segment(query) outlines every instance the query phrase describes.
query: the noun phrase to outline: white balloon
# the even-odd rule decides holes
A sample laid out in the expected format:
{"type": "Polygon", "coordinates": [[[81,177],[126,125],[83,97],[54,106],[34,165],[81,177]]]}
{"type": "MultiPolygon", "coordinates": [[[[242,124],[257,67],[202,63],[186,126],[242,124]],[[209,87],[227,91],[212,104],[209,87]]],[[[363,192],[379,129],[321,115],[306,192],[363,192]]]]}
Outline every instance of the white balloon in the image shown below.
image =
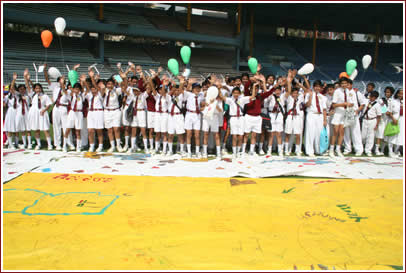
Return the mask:
{"type": "Polygon", "coordinates": [[[63,34],[64,31],[66,26],[66,22],[64,18],[60,17],[59,17],[55,19],[54,23],[56,31],[59,35],[63,34]]]}
{"type": "Polygon", "coordinates": [[[314,71],[314,67],[312,63],[308,63],[304,65],[299,69],[298,74],[301,75],[306,75],[310,74],[314,71]]]}
{"type": "Polygon", "coordinates": [[[217,102],[216,100],[212,103],[210,103],[210,101],[217,98],[218,94],[219,91],[217,87],[213,86],[212,86],[208,88],[206,96],[206,101],[211,104],[208,105],[203,112],[204,117],[205,117],[211,120],[213,119],[215,108],[216,110],[216,106],[215,106],[217,102]]]}
{"type": "Polygon", "coordinates": [[[57,68],[53,67],[50,67],[48,70],[48,74],[50,78],[55,79],[56,79],[61,76],[62,76],[60,72],[57,68]]]}
{"type": "Polygon", "coordinates": [[[356,68],[350,76],[350,79],[353,80],[355,79],[358,74],[358,72],[356,68]]]}
{"type": "Polygon", "coordinates": [[[217,98],[218,94],[218,92],[219,92],[217,87],[213,86],[212,86],[208,88],[207,92],[206,99],[209,101],[213,99],[217,98]]]}
{"type": "Polygon", "coordinates": [[[186,78],[188,78],[190,76],[191,70],[187,68],[186,68],[183,73],[182,76],[186,78]]]}
{"type": "Polygon", "coordinates": [[[365,55],[362,59],[363,68],[366,70],[368,68],[372,61],[372,57],[369,55],[365,55]]]}

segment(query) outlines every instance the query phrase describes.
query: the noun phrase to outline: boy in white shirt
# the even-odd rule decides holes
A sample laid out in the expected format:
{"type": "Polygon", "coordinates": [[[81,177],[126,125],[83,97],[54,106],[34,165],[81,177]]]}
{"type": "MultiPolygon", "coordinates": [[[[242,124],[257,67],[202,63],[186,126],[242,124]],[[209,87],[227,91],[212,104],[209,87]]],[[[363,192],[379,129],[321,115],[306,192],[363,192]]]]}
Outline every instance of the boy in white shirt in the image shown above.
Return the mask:
{"type": "Polygon", "coordinates": [[[184,139],[185,131],[184,126],[185,124],[183,112],[184,108],[183,107],[183,103],[184,99],[183,94],[180,90],[183,90],[184,86],[184,81],[182,77],[179,86],[172,86],[170,93],[171,97],[169,103],[168,128],[168,141],[169,149],[168,154],[171,155],[173,154],[173,141],[175,133],[176,133],[178,141],[180,144],[180,152],[182,156],[185,156],[184,147],[184,139]]]}
{"type": "Polygon", "coordinates": [[[381,105],[377,102],[378,96],[379,98],[379,93],[375,91],[372,91],[369,96],[369,101],[362,115],[361,119],[363,119],[362,126],[362,138],[365,145],[365,152],[368,156],[372,156],[372,149],[374,144],[375,134],[379,124],[381,117],[381,105]]]}
{"type": "Polygon", "coordinates": [[[268,109],[271,121],[272,129],[267,131],[270,133],[268,141],[268,155],[271,155],[272,151],[272,145],[274,137],[276,137],[278,146],[278,153],[280,157],[283,157],[283,150],[281,132],[283,132],[284,124],[284,110],[285,100],[286,96],[281,96],[281,88],[277,86],[273,93],[269,98],[268,109]]]}
{"type": "MultiPolygon", "coordinates": [[[[83,125],[83,104],[84,100],[82,94],[82,87],[80,83],[75,83],[72,89],[71,100],[71,106],[70,110],[68,114],[66,129],[64,137],[63,150],[65,152],[67,152],[67,146],[68,136],[71,130],[75,128],[77,142],[76,151],[80,153],[82,145],[81,142],[81,132],[83,125]]],[[[66,93],[65,89],[64,91],[65,95],[66,93]]]]}

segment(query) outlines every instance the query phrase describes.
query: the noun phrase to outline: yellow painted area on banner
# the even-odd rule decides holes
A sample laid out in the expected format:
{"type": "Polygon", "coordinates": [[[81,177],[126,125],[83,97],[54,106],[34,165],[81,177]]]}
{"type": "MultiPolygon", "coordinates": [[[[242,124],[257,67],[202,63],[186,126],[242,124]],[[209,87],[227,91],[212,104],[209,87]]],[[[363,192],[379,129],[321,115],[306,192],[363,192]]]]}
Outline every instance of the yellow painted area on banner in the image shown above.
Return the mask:
{"type": "Polygon", "coordinates": [[[400,269],[403,265],[403,185],[401,180],[355,180],[274,178],[270,179],[159,177],[132,177],[128,176],[47,174],[27,173],[5,185],[3,190],[4,210],[4,269],[9,270],[226,270],[297,270],[323,269],[381,270],[400,269]]]}

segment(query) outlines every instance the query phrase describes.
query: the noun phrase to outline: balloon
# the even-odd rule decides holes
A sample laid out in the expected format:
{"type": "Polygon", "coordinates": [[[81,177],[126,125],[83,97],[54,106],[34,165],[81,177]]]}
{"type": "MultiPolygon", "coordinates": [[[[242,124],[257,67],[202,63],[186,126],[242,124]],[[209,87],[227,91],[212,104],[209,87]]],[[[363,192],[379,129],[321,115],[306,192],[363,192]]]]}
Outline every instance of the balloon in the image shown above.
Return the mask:
{"type": "Polygon", "coordinates": [[[77,83],[79,77],[77,71],[73,70],[70,70],[68,74],[68,77],[70,82],[72,86],[73,87],[75,83],[77,83]]]}
{"type": "Polygon", "coordinates": [[[256,58],[251,57],[248,61],[248,65],[251,72],[254,74],[257,72],[258,66],[258,62],[256,58]]]}
{"type": "Polygon", "coordinates": [[[181,57],[184,63],[184,64],[188,64],[190,60],[191,52],[191,50],[189,46],[183,46],[180,51],[181,57]]]}
{"type": "Polygon", "coordinates": [[[42,42],[44,47],[47,48],[49,47],[52,41],[53,37],[52,33],[48,30],[44,30],[43,32],[42,30],[41,36],[42,42]]]}
{"type": "Polygon", "coordinates": [[[363,68],[366,70],[369,66],[371,64],[372,58],[370,55],[365,55],[362,59],[363,68]]]}
{"type": "Polygon", "coordinates": [[[341,74],[340,72],[339,78],[348,78],[349,79],[350,78],[348,74],[346,72],[342,72],[341,74]]]}
{"type": "Polygon", "coordinates": [[[56,79],[61,76],[62,76],[60,72],[57,68],[53,67],[50,67],[48,70],[48,74],[50,78],[55,79],[56,79]]]}
{"type": "Polygon", "coordinates": [[[304,65],[299,69],[298,74],[301,75],[306,75],[310,74],[314,71],[314,67],[312,63],[308,63],[304,65]]]}
{"type": "Polygon", "coordinates": [[[177,60],[172,58],[168,60],[168,67],[172,74],[176,76],[179,74],[179,65],[177,61],[177,60]]]}
{"type": "Polygon", "coordinates": [[[191,71],[191,70],[187,68],[183,71],[185,72],[181,75],[184,76],[182,77],[189,78],[191,71]]]}
{"type": "Polygon", "coordinates": [[[356,68],[352,74],[351,73],[350,79],[353,80],[355,79],[358,74],[358,70],[356,68]]]}
{"type": "Polygon", "coordinates": [[[59,17],[55,19],[54,23],[56,31],[59,35],[62,35],[66,26],[66,22],[64,18],[60,17],[59,17]]]}
{"type": "Polygon", "coordinates": [[[357,65],[357,62],[355,60],[351,59],[352,60],[347,61],[346,66],[346,71],[348,75],[351,75],[354,71],[357,65]]]}

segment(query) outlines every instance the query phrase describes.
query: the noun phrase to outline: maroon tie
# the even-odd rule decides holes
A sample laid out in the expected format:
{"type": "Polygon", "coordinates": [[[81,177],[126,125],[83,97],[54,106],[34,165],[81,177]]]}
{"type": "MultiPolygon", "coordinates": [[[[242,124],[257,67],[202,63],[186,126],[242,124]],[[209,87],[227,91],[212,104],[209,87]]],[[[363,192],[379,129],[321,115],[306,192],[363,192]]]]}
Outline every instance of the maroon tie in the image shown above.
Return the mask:
{"type": "Polygon", "coordinates": [[[14,97],[14,99],[13,108],[16,109],[17,107],[17,97],[14,97]]]}
{"type": "Polygon", "coordinates": [[[93,111],[94,109],[94,102],[95,96],[93,95],[92,97],[90,111],[93,111]]]}
{"type": "Polygon", "coordinates": [[[198,100],[196,95],[195,98],[196,112],[198,114],[200,114],[200,111],[198,105],[198,100]]]}
{"type": "Polygon", "coordinates": [[[297,115],[296,105],[297,103],[297,99],[295,99],[293,107],[293,115],[297,115]]]}
{"type": "Polygon", "coordinates": [[[403,103],[401,100],[400,111],[400,116],[403,116],[403,103]]]}
{"type": "Polygon", "coordinates": [[[173,117],[174,113],[175,104],[173,100],[171,112],[172,113],[170,113],[173,117]]]}
{"type": "Polygon", "coordinates": [[[240,109],[236,98],[235,102],[237,107],[237,117],[240,117],[240,109]]]}
{"type": "Polygon", "coordinates": [[[133,110],[134,114],[132,115],[136,116],[137,114],[137,110],[138,106],[137,108],[138,102],[138,96],[136,96],[136,99],[134,107],[134,112],[133,110]]]}
{"type": "Polygon", "coordinates": [[[318,113],[321,114],[320,106],[318,96],[319,95],[315,94],[316,98],[316,105],[318,113]]]}
{"type": "MultiPolygon", "coordinates": [[[[347,95],[345,89],[344,91],[344,99],[346,103],[347,101],[347,95]]],[[[344,108],[346,109],[348,107],[345,106],[344,108]]]]}
{"type": "Polygon", "coordinates": [[[21,101],[22,99],[22,115],[25,115],[25,101],[23,97],[22,97],[21,101]]]}
{"type": "Polygon", "coordinates": [[[74,112],[76,112],[77,108],[77,98],[75,94],[75,103],[73,109],[74,112]]]}
{"type": "Polygon", "coordinates": [[[39,95],[37,95],[38,103],[38,108],[40,111],[41,107],[41,99],[39,95]]]}
{"type": "Polygon", "coordinates": [[[106,102],[106,107],[110,106],[109,105],[110,91],[109,89],[106,102]]]}
{"type": "Polygon", "coordinates": [[[57,100],[56,101],[56,105],[59,106],[60,106],[60,99],[62,95],[62,91],[61,88],[58,94],[57,100]]]}

